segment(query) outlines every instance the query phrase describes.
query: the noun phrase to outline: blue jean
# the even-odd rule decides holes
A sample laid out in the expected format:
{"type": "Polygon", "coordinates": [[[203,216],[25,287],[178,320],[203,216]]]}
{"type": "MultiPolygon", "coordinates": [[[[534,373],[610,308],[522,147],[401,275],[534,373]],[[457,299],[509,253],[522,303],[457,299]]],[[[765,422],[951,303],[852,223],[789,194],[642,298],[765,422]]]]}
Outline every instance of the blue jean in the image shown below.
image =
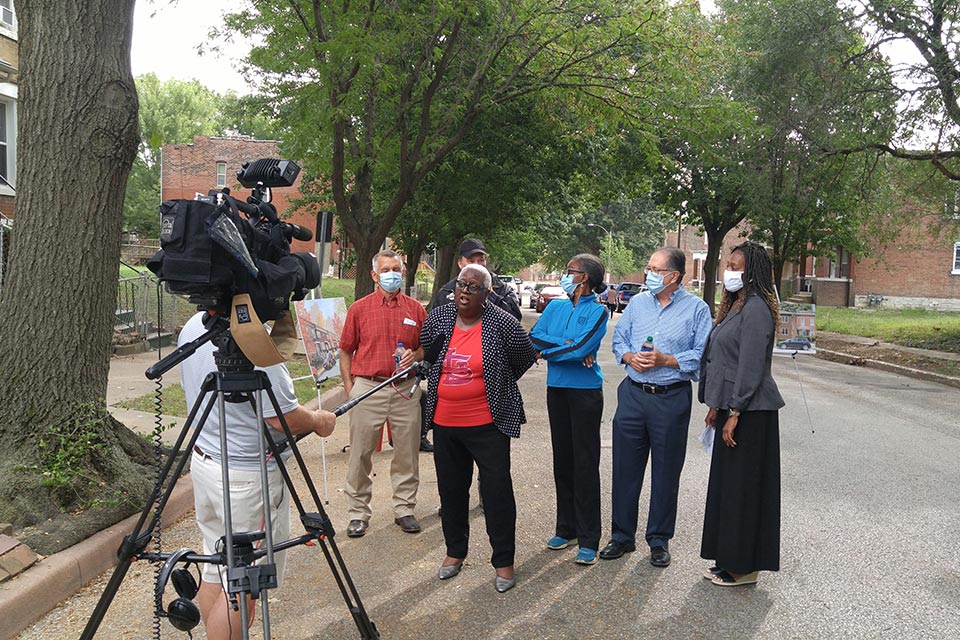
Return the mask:
{"type": "Polygon", "coordinates": [[[692,397],[691,385],[687,385],[655,395],[644,391],[627,377],[618,387],[618,404],[613,423],[612,539],[622,542],[634,542],[638,523],[638,504],[648,457],[651,459],[651,495],[646,531],[646,542],[651,547],[660,546],[666,548],[675,531],[680,474],[684,465],[692,397]]]}

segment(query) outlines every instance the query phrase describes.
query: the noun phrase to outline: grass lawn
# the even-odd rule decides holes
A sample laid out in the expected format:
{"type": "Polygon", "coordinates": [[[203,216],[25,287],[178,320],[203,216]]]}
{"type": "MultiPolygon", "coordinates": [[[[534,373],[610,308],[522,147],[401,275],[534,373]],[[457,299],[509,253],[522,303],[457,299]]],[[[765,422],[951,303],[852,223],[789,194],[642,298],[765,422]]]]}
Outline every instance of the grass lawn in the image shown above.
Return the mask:
{"type": "Polygon", "coordinates": [[[324,277],[321,283],[321,291],[323,298],[331,298],[344,297],[347,308],[354,302],[355,296],[355,279],[343,279],[324,277]]]}
{"type": "Polygon", "coordinates": [[[816,322],[818,330],[876,338],[882,341],[908,346],[960,353],[960,312],[940,312],[917,309],[891,310],[869,310],[818,306],[816,313],[816,322]]]}
{"type": "MultiPolygon", "coordinates": [[[[184,417],[188,415],[188,408],[186,404],[184,391],[179,384],[164,385],[163,398],[163,410],[165,415],[184,417]]],[[[150,393],[134,399],[118,403],[120,407],[153,413],[154,409],[154,394],[150,393]]],[[[307,379],[295,381],[294,386],[297,397],[302,404],[316,397],[316,388],[312,377],[307,379]]],[[[286,364],[293,378],[310,375],[309,367],[302,356],[297,356],[286,364]]],[[[338,376],[325,380],[321,385],[321,392],[333,387],[341,382],[338,376]]]]}

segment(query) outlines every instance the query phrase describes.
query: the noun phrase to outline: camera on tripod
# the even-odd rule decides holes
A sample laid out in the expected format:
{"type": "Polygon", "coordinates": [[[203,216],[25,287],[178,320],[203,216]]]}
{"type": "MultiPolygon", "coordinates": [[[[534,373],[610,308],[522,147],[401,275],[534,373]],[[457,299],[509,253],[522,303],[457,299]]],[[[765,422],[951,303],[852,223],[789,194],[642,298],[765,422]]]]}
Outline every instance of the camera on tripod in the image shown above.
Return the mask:
{"type": "Polygon", "coordinates": [[[269,202],[272,188],[292,186],[301,169],[290,160],[261,159],[244,163],[236,176],[241,185],[253,190],[244,203],[231,196],[228,189],[213,191],[194,200],[171,200],[161,204],[161,248],[146,265],[165,283],[168,292],[186,296],[202,310],[224,314],[229,312],[234,294],[249,293],[255,312],[261,321],[275,320],[288,310],[290,300],[300,300],[321,281],[321,272],[315,256],[310,253],[290,253],[291,239],[310,240],[313,234],[307,229],[281,221],[274,206],[269,202]]]}

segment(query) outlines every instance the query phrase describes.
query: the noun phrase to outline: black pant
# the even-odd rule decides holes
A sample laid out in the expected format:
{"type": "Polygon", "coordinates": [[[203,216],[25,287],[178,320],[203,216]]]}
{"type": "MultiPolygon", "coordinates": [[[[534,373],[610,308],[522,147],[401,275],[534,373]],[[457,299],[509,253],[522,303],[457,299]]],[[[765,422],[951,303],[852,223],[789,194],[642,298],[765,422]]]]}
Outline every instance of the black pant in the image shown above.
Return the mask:
{"type": "Polygon", "coordinates": [[[441,519],[448,557],[463,558],[467,557],[469,538],[469,494],[475,461],[484,480],[479,489],[483,502],[487,533],[492,549],[491,563],[495,568],[508,567],[514,565],[516,520],[516,506],[510,472],[510,438],[501,432],[492,424],[473,427],[446,427],[434,424],[434,457],[442,511],[441,519]]]}
{"type": "Polygon", "coordinates": [[[568,539],[577,538],[580,547],[597,551],[601,533],[600,490],[599,464],[600,460],[600,425],[603,408],[603,389],[580,389],[547,387],[547,404],[550,424],[553,454],[553,462],[557,501],[556,536],[568,539]]]}

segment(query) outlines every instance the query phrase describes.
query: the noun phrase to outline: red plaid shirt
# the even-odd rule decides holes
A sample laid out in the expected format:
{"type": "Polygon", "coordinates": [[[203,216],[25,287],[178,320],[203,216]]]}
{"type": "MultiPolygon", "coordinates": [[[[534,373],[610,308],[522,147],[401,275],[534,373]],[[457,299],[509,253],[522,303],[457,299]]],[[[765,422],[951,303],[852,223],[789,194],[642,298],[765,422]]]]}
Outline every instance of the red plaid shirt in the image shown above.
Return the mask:
{"type": "Polygon", "coordinates": [[[419,337],[426,315],[424,308],[419,302],[401,292],[389,299],[378,290],[354,302],[349,308],[340,340],[340,349],[352,355],[351,375],[369,377],[388,377],[395,371],[395,354],[397,343],[402,343],[405,349],[417,350],[420,345],[419,337]]]}

